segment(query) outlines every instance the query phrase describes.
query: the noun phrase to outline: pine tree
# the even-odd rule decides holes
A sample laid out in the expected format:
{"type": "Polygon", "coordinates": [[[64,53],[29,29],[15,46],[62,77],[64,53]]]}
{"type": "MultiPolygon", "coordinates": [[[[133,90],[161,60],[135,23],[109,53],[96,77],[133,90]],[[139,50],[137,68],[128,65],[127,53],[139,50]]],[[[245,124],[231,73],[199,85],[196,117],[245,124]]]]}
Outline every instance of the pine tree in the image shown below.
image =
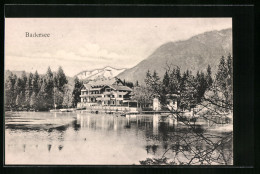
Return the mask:
{"type": "Polygon", "coordinates": [[[59,67],[56,77],[57,81],[57,86],[58,90],[61,90],[59,91],[64,92],[64,84],[65,86],[68,82],[65,74],[62,68],[63,67],[59,67]]]}
{"type": "Polygon", "coordinates": [[[14,94],[15,96],[19,95],[22,91],[22,82],[23,84],[22,79],[19,78],[18,77],[14,86],[14,94]]]}
{"type": "Polygon", "coordinates": [[[153,76],[153,80],[154,82],[153,83],[157,84],[159,82],[160,78],[158,75],[158,74],[155,69],[153,74],[152,78],[153,76]]]}
{"type": "Polygon", "coordinates": [[[23,103],[23,92],[22,91],[17,95],[16,100],[16,106],[21,107],[23,103]]]}
{"type": "Polygon", "coordinates": [[[76,77],[74,81],[74,88],[72,94],[72,101],[73,107],[75,107],[78,105],[76,104],[80,102],[81,89],[83,85],[82,82],[79,81],[78,77],[76,77]]]}
{"type": "Polygon", "coordinates": [[[161,88],[162,84],[161,86],[160,76],[159,78],[157,71],[156,73],[155,69],[151,79],[150,90],[152,90],[154,94],[158,95],[160,99],[161,95],[162,97],[161,90],[162,92],[161,88]]]}
{"type": "Polygon", "coordinates": [[[152,77],[149,70],[148,70],[146,74],[145,82],[148,87],[151,82],[151,79],[152,77]]]}
{"type": "Polygon", "coordinates": [[[180,69],[178,66],[175,72],[175,75],[177,79],[179,84],[180,84],[182,76],[181,78],[181,74],[180,69]]]}
{"type": "Polygon", "coordinates": [[[169,77],[168,73],[166,70],[163,80],[163,85],[166,89],[169,85],[170,80],[169,77]]]}
{"type": "Polygon", "coordinates": [[[33,92],[30,98],[30,108],[38,109],[37,104],[37,97],[35,92],[33,92]]]}
{"type": "Polygon", "coordinates": [[[5,85],[5,105],[9,107],[13,107],[15,105],[16,95],[14,90],[17,78],[17,77],[15,74],[14,76],[12,72],[7,78],[5,85]]]}
{"type": "Polygon", "coordinates": [[[213,82],[211,69],[210,65],[208,65],[207,70],[206,80],[207,82],[207,88],[211,87],[211,86],[213,82]]]}
{"type": "Polygon", "coordinates": [[[233,79],[233,59],[231,55],[229,53],[227,60],[228,76],[229,74],[230,76],[230,78],[233,79]]]}
{"type": "Polygon", "coordinates": [[[195,77],[193,76],[191,71],[188,70],[183,73],[183,74],[180,85],[180,96],[181,94],[180,101],[180,106],[184,109],[190,109],[190,107],[196,103],[197,96],[196,83],[195,77]]]}
{"type": "Polygon", "coordinates": [[[221,90],[222,90],[226,91],[227,85],[226,87],[227,83],[226,85],[226,80],[228,76],[228,69],[226,61],[224,56],[222,56],[222,59],[221,57],[220,62],[218,66],[218,70],[216,76],[216,81],[221,90]]]}
{"type": "Polygon", "coordinates": [[[54,103],[56,106],[56,108],[61,108],[62,107],[63,99],[63,95],[64,95],[62,91],[61,93],[60,89],[59,91],[57,87],[54,87],[54,103]]]}
{"type": "Polygon", "coordinates": [[[35,72],[32,79],[32,90],[35,94],[36,95],[37,95],[40,89],[41,84],[40,83],[40,79],[39,75],[37,71],[35,71],[35,72]]]}
{"type": "Polygon", "coordinates": [[[21,87],[23,92],[25,92],[26,85],[27,81],[27,77],[25,71],[23,71],[22,74],[21,78],[22,82],[21,87]]]}
{"type": "Polygon", "coordinates": [[[65,86],[64,88],[65,92],[64,90],[65,93],[64,94],[62,106],[68,108],[72,107],[73,103],[72,91],[70,90],[68,86],[65,86]]]}
{"type": "Polygon", "coordinates": [[[54,91],[54,87],[53,74],[49,66],[48,69],[44,78],[45,82],[44,80],[45,85],[44,87],[44,91],[46,94],[46,101],[44,102],[48,103],[46,105],[48,109],[50,109],[54,107],[54,94],[53,96],[54,91]]]}
{"type": "Polygon", "coordinates": [[[216,107],[219,112],[228,112],[233,110],[233,98],[232,79],[233,81],[232,58],[230,54],[227,59],[223,56],[221,58],[219,63],[215,81],[213,82],[212,86],[207,94],[205,98],[207,101],[211,101],[209,102],[216,107]]]}
{"type": "Polygon", "coordinates": [[[229,102],[232,106],[233,104],[233,59],[231,55],[229,53],[227,60],[228,75],[227,78],[227,91],[229,95],[227,96],[228,104],[229,102]]]}
{"type": "Polygon", "coordinates": [[[53,78],[54,88],[58,88],[58,82],[57,75],[55,73],[53,78]]]}
{"type": "Polygon", "coordinates": [[[26,106],[30,106],[30,98],[32,94],[33,90],[32,82],[33,80],[33,75],[31,72],[28,76],[27,82],[25,88],[25,104],[26,106]]]}
{"type": "Polygon", "coordinates": [[[174,94],[178,93],[181,89],[182,78],[181,76],[180,69],[179,67],[175,68],[177,67],[173,68],[169,68],[168,75],[169,73],[169,77],[170,81],[169,79],[168,92],[170,94],[174,94]]]}
{"type": "Polygon", "coordinates": [[[208,87],[208,84],[205,76],[203,72],[199,72],[198,70],[196,78],[196,93],[197,103],[200,103],[205,92],[208,87]]]}
{"type": "Polygon", "coordinates": [[[164,105],[166,102],[166,95],[171,92],[169,92],[169,87],[170,79],[167,71],[166,71],[163,79],[162,86],[162,91],[161,96],[162,94],[161,101],[164,105]]]}
{"type": "Polygon", "coordinates": [[[39,93],[38,91],[37,100],[37,108],[40,110],[45,110],[49,109],[49,105],[53,105],[53,102],[49,100],[49,96],[48,92],[46,79],[43,79],[43,80],[39,93]]]}
{"type": "Polygon", "coordinates": [[[31,90],[29,80],[28,80],[26,84],[25,95],[25,105],[29,106],[30,104],[31,90]]]}

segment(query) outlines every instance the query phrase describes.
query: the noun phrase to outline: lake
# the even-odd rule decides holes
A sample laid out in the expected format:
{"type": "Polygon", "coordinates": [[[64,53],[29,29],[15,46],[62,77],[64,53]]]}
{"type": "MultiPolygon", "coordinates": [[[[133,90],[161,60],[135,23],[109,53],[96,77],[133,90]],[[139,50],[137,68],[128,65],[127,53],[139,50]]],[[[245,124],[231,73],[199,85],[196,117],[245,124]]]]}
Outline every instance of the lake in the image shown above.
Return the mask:
{"type": "Polygon", "coordinates": [[[224,165],[233,163],[233,144],[232,125],[222,124],[217,124],[211,121],[199,120],[195,122],[181,122],[176,120],[170,115],[137,115],[125,116],[105,114],[93,114],[80,111],[78,113],[74,112],[62,113],[40,112],[5,112],[5,164],[40,165],[111,165],[169,164],[178,165],[224,165]]]}

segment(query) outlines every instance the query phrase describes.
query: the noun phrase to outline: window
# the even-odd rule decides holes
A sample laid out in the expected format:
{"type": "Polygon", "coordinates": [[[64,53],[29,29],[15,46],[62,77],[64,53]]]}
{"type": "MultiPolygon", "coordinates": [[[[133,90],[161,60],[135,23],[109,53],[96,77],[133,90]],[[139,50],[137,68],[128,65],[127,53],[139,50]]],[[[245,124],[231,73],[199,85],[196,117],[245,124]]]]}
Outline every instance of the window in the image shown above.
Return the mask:
{"type": "Polygon", "coordinates": [[[122,98],[122,95],[119,95],[119,98],[122,98]]]}

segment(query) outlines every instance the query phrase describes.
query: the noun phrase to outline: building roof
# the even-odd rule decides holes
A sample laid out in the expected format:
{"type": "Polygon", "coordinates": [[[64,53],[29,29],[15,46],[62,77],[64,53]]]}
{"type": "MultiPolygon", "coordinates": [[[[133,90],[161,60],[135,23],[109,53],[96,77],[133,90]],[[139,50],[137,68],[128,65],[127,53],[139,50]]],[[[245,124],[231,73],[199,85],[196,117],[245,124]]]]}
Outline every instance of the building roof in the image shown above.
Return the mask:
{"type": "Polygon", "coordinates": [[[91,88],[90,87],[90,85],[86,84],[83,84],[83,88],[82,89],[86,88],[85,89],[91,88]]]}
{"type": "Polygon", "coordinates": [[[128,91],[132,91],[132,89],[127,86],[121,86],[115,85],[111,85],[111,87],[117,90],[123,90],[128,91]]]}
{"type": "Polygon", "coordinates": [[[118,92],[118,95],[124,95],[128,94],[128,92],[118,92]]]}
{"type": "Polygon", "coordinates": [[[108,86],[116,90],[121,90],[129,92],[133,91],[132,90],[130,87],[121,85],[118,85],[119,82],[119,84],[121,83],[122,85],[122,81],[116,78],[112,78],[112,79],[101,80],[95,81],[91,81],[83,86],[87,89],[95,90],[99,90],[104,87],[107,86],[108,86]]]}
{"type": "Polygon", "coordinates": [[[115,84],[118,80],[117,78],[113,78],[111,79],[99,80],[95,81],[91,81],[87,84],[89,85],[94,86],[100,86],[111,85],[115,84]]]}

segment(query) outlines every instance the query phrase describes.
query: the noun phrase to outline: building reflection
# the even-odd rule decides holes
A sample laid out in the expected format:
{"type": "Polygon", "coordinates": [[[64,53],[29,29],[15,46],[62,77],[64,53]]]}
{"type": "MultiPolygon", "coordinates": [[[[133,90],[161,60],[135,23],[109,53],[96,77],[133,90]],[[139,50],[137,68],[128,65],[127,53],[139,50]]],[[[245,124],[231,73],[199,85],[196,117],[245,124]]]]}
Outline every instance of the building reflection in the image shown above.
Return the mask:
{"type": "Polygon", "coordinates": [[[169,127],[173,127],[177,126],[177,119],[170,115],[168,117],[169,127]]]}
{"type": "Polygon", "coordinates": [[[49,144],[47,146],[49,153],[50,151],[52,146],[53,145],[49,144]]]}
{"type": "Polygon", "coordinates": [[[84,124],[84,119],[82,115],[80,115],[80,122],[81,128],[85,127],[84,124]]]}
{"type": "Polygon", "coordinates": [[[130,120],[130,116],[128,115],[126,115],[126,121],[125,128],[131,128],[130,120]]]}
{"type": "Polygon", "coordinates": [[[60,152],[63,148],[63,145],[59,145],[58,148],[60,152]]]}
{"type": "Polygon", "coordinates": [[[158,134],[159,118],[159,115],[158,114],[154,114],[153,117],[153,134],[156,135],[158,134]]]}
{"type": "Polygon", "coordinates": [[[118,122],[117,117],[113,117],[113,126],[114,130],[117,130],[117,125],[118,127],[117,122],[118,124],[117,120],[118,122]]]}

